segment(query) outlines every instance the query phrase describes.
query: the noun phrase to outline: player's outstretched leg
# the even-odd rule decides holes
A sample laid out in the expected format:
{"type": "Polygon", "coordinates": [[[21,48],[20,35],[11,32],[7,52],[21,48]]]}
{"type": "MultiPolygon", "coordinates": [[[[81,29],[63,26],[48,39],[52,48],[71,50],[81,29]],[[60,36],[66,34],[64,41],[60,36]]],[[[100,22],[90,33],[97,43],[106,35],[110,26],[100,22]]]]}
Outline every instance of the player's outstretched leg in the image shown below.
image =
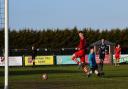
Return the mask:
{"type": "Polygon", "coordinates": [[[71,59],[77,63],[78,65],[79,63],[79,61],[78,61],[76,56],[75,55],[74,53],[71,58],[71,59]]]}
{"type": "Polygon", "coordinates": [[[85,74],[88,74],[89,70],[89,69],[85,64],[84,62],[82,65],[82,69],[85,74]]]}

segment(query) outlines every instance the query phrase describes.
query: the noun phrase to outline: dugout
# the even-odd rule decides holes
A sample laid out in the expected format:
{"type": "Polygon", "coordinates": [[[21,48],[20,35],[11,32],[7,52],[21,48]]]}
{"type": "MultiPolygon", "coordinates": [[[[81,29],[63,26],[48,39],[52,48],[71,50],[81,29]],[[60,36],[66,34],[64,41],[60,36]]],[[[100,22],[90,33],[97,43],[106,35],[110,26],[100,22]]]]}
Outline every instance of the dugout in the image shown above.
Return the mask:
{"type": "MultiPolygon", "coordinates": [[[[113,56],[112,58],[114,51],[115,43],[113,43],[109,41],[105,40],[104,43],[105,43],[107,47],[107,51],[106,49],[107,53],[108,57],[109,55],[109,61],[110,59],[112,63],[112,60],[113,56]]],[[[91,46],[93,46],[96,53],[96,55],[98,55],[99,45],[101,44],[101,40],[100,40],[98,41],[97,41],[91,44],[91,46]]]]}

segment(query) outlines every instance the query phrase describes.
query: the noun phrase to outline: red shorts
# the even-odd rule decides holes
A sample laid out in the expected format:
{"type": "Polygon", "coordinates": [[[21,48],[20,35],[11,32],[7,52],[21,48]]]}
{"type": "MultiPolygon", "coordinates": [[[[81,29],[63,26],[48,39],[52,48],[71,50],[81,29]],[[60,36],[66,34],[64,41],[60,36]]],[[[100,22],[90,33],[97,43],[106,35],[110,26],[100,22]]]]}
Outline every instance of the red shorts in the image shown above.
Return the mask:
{"type": "Polygon", "coordinates": [[[80,62],[85,62],[85,51],[84,50],[80,50],[76,52],[75,53],[75,57],[78,58],[79,57],[80,58],[80,62]]]}
{"type": "Polygon", "coordinates": [[[120,55],[118,54],[116,54],[115,57],[118,61],[120,59],[120,55]]]}

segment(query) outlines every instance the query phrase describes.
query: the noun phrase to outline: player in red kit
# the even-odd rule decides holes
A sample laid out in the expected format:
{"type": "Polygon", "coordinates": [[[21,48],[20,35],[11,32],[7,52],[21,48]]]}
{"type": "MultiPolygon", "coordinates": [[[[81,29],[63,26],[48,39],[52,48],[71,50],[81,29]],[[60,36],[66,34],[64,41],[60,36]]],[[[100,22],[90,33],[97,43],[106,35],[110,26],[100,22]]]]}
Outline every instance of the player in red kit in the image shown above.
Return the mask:
{"type": "Polygon", "coordinates": [[[117,44],[115,48],[115,66],[119,66],[119,62],[121,51],[120,44],[117,44]]]}
{"type": "Polygon", "coordinates": [[[76,49],[77,50],[72,56],[72,60],[76,62],[81,68],[82,66],[82,70],[87,73],[88,71],[87,67],[85,65],[85,51],[86,41],[83,33],[81,31],[79,32],[78,33],[80,40],[79,44],[76,49]],[[80,61],[77,60],[77,58],[80,58],[80,61]]]}

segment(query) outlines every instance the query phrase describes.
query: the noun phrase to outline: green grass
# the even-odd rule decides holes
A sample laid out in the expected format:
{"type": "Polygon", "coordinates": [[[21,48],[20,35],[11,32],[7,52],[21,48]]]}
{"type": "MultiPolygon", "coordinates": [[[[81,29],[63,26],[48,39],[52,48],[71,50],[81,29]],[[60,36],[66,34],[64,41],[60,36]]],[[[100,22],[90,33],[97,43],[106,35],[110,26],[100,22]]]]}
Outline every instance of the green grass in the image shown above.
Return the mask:
{"type": "MultiPolygon", "coordinates": [[[[9,89],[128,89],[128,65],[122,65],[118,67],[116,67],[111,65],[107,65],[104,67],[105,75],[103,78],[98,77],[94,75],[88,78],[84,75],[82,71],[77,68],[77,66],[45,66],[33,68],[31,67],[24,67],[15,68],[17,67],[9,68],[9,89]],[[49,80],[43,80],[42,81],[41,76],[43,73],[47,73],[49,78],[47,79],[49,80]]],[[[0,89],[3,89],[4,83],[4,69],[2,68],[0,68],[0,89]]]]}

